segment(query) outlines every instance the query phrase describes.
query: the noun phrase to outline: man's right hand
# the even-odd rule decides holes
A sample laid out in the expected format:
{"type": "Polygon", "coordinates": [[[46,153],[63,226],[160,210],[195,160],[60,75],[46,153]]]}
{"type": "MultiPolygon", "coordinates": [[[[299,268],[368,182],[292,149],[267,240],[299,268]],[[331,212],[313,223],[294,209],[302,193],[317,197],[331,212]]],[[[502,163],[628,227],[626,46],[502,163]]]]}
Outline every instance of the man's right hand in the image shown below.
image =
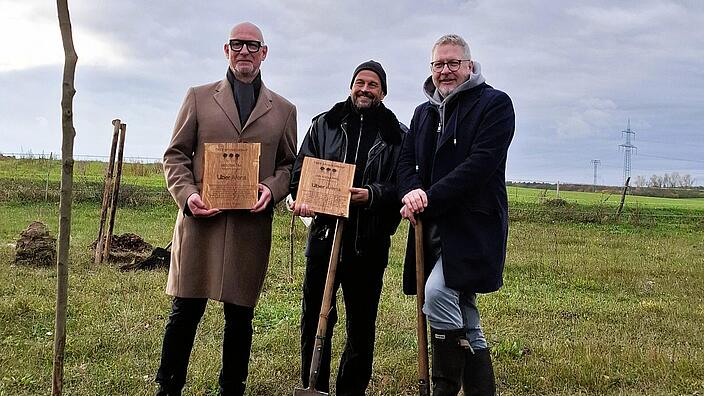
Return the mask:
{"type": "Polygon", "coordinates": [[[400,210],[400,215],[401,213],[402,218],[408,219],[413,226],[417,225],[416,224],[416,220],[413,212],[405,206],[402,206],[400,210]]]}
{"type": "Polygon", "coordinates": [[[315,214],[310,208],[308,205],[303,203],[299,204],[298,203],[294,201],[292,204],[293,211],[294,215],[295,215],[303,217],[313,217],[315,214]]]}
{"type": "Polygon", "coordinates": [[[194,193],[189,196],[187,203],[189,209],[194,217],[209,217],[220,213],[220,209],[209,209],[202,200],[200,195],[198,193],[194,193]]]}
{"type": "Polygon", "coordinates": [[[407,210],[413,213],[420,213],[424,211],[428,204],[428,199],[426,193],[421,189],[414,189],[406,194],[401,200],[407,210]]]}

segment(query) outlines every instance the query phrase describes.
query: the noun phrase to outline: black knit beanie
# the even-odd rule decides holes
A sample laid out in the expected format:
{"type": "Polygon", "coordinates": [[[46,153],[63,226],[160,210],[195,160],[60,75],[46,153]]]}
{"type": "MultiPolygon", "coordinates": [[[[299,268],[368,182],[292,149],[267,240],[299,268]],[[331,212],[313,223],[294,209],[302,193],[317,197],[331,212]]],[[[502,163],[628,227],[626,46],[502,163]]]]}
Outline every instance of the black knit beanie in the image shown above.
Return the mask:
{"type": "Polygon", "coordinates": [[[372,71],[377,74],[380,80],[382,90],[385,96],[387,93],[387,89],[386,74],[381,64],[373,60],[369,60],[359,65],[354,71],[350,85],[350,89],[351,89],[358,73],[363,70],[368,70],[372,71]]]}

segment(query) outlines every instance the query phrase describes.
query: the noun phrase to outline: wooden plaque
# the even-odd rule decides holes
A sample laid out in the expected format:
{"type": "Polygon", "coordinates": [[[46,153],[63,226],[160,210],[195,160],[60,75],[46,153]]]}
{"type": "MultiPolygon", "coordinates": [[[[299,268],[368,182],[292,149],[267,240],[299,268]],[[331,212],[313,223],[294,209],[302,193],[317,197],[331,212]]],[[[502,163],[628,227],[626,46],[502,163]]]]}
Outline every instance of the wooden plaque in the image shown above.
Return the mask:
{"type": "Polygon", "coordinates": [[[256,203],[258,199],[258,190],[260,143],[205,143],[204,168],[202,196],[204,202],[209,208],[228,209],[251,209],[256,203]]]}
{"type": "Polygon", "coordinates": [[[351,196],[350,190],[354,179],[355,165],[309,157],[304,157],[297,197],[298,202],[307,204],[314,212],[347,218],[349,214],[349,207],[351,196]]]}

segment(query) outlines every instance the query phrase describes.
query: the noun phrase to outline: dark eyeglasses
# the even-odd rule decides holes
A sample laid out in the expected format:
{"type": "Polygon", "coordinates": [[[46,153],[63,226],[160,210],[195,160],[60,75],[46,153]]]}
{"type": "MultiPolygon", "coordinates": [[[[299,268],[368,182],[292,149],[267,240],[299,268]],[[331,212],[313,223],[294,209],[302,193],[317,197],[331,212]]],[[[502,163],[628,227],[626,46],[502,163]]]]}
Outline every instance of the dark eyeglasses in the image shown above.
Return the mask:
{"type": "Polygon", "coordinates": [[[253,53],[257,53],[261,48],[263,44],[259,41],[251,40],[244,40],[230,39],[229,42],[229,46],[232,51],[239,52],[246,46],[248,52],[253,53]]]}
{"type": "Polygon", "coordinates": [[[461,59],[459,60],[451,60],[446,62],[436,61],[430,63],[431,69],[435,72],[441,72],[444,68],[446,64],[449,70],[453,72],[459,70],[462,61],[472,61],[468,59],[461,59]]]}

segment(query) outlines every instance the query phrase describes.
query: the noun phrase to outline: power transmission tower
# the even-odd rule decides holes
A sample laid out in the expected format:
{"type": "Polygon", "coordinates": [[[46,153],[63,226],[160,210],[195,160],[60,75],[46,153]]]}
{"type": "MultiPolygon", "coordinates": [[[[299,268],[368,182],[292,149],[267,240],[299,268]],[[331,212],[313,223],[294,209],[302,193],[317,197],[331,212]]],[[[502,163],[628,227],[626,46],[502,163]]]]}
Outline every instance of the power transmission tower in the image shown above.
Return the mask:
{"type": "Polygon", "coordinates": [[[619,145],[619,147],[624,149],[624,159],[623,176],[623,180],[624,184],[630,177],[631,173],[631,161],[632,151],[637,150],[637,147],[632,144],[632,134],[634,137],[635,132],[631,130],[630,123],[630,119],[629,117],[627,129],[622,131],[622,135],[626,138],[624,143],[619,145]]]}
{"type": "Polygon", "coordinates": [[[594,159],[590,161],[593,166],[593,187],[594,193],[596,190],[597,181],[598,169],[598,165],[599,167],[601,161],[598,159],[594,159]]]}

